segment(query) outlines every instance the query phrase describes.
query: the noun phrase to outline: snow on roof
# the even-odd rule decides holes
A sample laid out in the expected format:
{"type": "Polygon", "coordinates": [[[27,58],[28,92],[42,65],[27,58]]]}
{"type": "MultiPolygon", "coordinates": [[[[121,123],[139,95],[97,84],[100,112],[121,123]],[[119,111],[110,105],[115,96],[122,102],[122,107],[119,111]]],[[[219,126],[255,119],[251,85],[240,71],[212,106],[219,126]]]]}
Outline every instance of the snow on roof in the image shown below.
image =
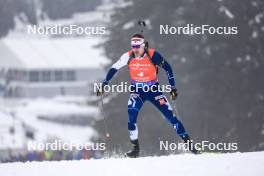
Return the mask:
{"type": "Polygon", "coordinates": [[[0,67],[11,68],[34,69],[62,69],[85,68],[101,68],[105,65],[109,63],[109,61],[102,53],[102,49],[94,47],[97,44],[99,44],[99,38],[91,38],[65,38],[51,39],[29,38],[17,39],[7,38],[0,40],[0,67]]]}

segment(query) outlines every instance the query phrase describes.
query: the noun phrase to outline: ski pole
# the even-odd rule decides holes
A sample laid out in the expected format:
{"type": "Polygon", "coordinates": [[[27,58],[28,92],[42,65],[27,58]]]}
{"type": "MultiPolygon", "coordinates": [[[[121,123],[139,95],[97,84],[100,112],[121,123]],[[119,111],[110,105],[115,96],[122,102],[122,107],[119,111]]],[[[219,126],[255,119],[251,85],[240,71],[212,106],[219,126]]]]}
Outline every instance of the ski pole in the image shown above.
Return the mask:
{"type": "Polygon", "coordinates": [[[110,133],[108,131],[106,120],[104,112],[103,96],[103,95],[100,96],[101,104],[101,109],[102,113],[101,111],[103,117],[104,129],[105,135],[108,139],[110,137],[110,133]]]}
{"type": "Polygon", "coordinates": [[[181,119],[179,113],[177,109],[176,100],[172,100],[173,104],[173,108],[176,116],[180,121],[181,119]]]}

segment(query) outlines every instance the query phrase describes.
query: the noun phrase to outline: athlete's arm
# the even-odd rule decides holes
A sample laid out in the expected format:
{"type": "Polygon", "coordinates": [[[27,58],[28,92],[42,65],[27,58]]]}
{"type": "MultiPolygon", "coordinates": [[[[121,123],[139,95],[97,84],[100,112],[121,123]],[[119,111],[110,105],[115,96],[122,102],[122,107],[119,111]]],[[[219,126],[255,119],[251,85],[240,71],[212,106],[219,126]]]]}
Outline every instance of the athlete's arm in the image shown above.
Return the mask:
{"type": "Polygon", "coordinates": [[[161,67],[166,71],[169,82],[173,89],[174,88],[175,88],[176,83],[175,82],[174,76],[173,75],[173,71],[169,63],[163,58],[159,52],[155,51],[152,57],[152,59],[153,63],[161,67]]]}
{"type": "Polygon", "coordinates": [[[114,76],[116,74],[118,70],[126,65],[127,65],[129,59],[129,55],[127,51],[126,53],[123,54],[118,61],[113,64],[107,74],[106,77],[103,82],[103,85],[108,85],[109,82],[114,76]]]}

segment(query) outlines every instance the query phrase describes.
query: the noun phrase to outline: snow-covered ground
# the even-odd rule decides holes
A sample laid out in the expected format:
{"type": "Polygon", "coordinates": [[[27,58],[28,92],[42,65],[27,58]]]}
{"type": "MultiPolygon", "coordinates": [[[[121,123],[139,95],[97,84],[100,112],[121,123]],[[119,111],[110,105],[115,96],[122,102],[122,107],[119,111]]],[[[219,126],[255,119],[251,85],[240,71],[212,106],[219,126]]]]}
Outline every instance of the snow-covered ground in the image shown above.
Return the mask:
{"type": "Polygon", "coordinates": [[[4,176],[48,176],[56,176],[60,175],[65,176],[83,176],[92,175],[101,176],[105,175],[122,176],[128,175],[129,176],[144,176],[148,175],[155,176],[200,176],[261,176],[264,174],[263,166],[264,160],[264,152],[253,152],[249,153],[216,154],[209,154],[195,155],[187,154],[170,156],[154,157],[148,157],[133,159],[128,158],[112,159],[86,160],[76,161],[44,162],[10,163],[0,165],[0,173],[4,176]]]}
{"type": "Polygon", "coordinates": [[[56,97],[58,98],[49,99],[45,98],[31,99],[5,100],[0,99],[0,119],[1,133],[0,148],[17,148],[23,146],[27,142],[23,131],[29,128],[33,129],[35,137],[34,142],[44,142],[51,138],[61,139],[65,142],[84,143],[93,137],[97,136],[97,132],[91,127],[91,124],[84,125],[72,124],[72,121],[91,122],[91,123],[100,118],[100,116],[98,108],[93,106],[88,106],[84,104],[84,99],[80,97],[74,100],[74,97],[64,98],[56,97]],[[16,133],[12,134],[8,130],[13,127],[16,133]]]}
{"type": "Polygon", "coordinates": [[[12,147],[13,148],[22,148],[24,143],[24,134],[22,133],[23,129],[21,123],[15,119],[6,111],[0,106],[0,146],[0,150],[12,147]],[[10,133],[11,130],[14,130],[14,133],[10,133]]]}
{"type": "MultiPolygon", "coordinates": [[[[95,101],[94,97],[90,96],[89,99],[85,96],[81,97],[69,96],[62,97],[29,99],[25,98],[17,99],[4,99],[0,98],[0,149],[12,148],[21,148],[29,141],[24,135],[27,130],[33,130],[34,134],[34,141],[40,142],[44,142],[50,139],[60,139],[65,142],[82,143],[87,142],[92,138],[98,135],[95,129],[91,128],[93,123],[100,118],[100,113],[98,107],[94,105],[87,104],[88,101],[95,101]]],[[[103,42],[105,36],[89,35],[80,37],[70,36],[40,35],[31,35],[27,33],[27,29],[28,23],[23,22],[16,17],[14,30],[10,31],[7,37],[0,40],[0,43],[5,53],[0,50],[0,69],[6,70],[11,67],[27,69],[72,69],[95,68],[103,70],[102,67],[111,61],[104,55],[104,50],[96,46],[103,42]],[[19,62],[15,62],[16,58],[19,62]]],[[[110,16],[114,8],[114,4],[109,8],[106,1],[94,11],[80,13],[74,14],[72,18],[55,20],[45,19],[39,19],[38,25],[43,26],[51,26],[55,24],[66,25],[75,24],[79,26],[106,26],[106,22],[110,20],[110,16]]],[[[87,75],[87,80],[82,80],[78,82],[54,82],[23,83],[18,83],[22,85],[26,84],[29,88],[39,88],[56,87],[61,84],[69,86],[86,86],[88,83],[96,81],[93,75],[87,75]]],[[[1,80],[4,86],[5,81],[1,80]]],[[[12,85],[17,84],[12,81],[12,85]]]]}

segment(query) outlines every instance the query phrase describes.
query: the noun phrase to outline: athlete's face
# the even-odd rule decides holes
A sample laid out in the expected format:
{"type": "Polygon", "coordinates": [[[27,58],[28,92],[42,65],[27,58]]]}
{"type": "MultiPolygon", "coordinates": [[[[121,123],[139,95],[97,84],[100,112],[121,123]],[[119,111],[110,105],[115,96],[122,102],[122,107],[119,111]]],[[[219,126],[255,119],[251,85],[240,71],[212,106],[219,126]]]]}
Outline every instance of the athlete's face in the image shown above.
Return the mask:
{"type": "Polygon", "coordinates": [[[142,38],[135,37],[131,39],[131,46],[132,50],[136,56],[141,56],[144,52],[145,43],[143,38],[142,38]]]}
{"type": "Polygon", "coordinates": [[[144,44],[140,44],[142,45],[136,47],[134,46],[131,47],[133,52],[134,52],[136,56],[140,56],[144,53],[144,49],[145,45],[144,44]]]}

